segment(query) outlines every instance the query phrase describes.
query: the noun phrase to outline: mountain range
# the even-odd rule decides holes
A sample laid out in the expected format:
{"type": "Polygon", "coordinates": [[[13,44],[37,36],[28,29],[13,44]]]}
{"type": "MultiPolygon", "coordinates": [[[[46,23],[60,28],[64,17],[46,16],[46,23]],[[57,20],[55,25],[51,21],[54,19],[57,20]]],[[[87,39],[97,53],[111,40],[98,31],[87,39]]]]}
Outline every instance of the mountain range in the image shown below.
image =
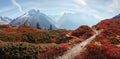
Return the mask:
{"type": "Polygon", "coordinates": [[[23,15],[19,17],[18,17],[9,23],[15,25],[20,25],[18,26],[25,24],[23,23],[28,22],[30,26],[36,28],[37,23],[39,23],[40,26],[38,27],[41,27],[43,29],[49,29],[51,24],[53,29],[57,29],[57,28],[54,24],[54,23],[51,18],[46,15],[42,13],[38,10],[31,9],[33,10],[28,11],[28,13],[26,13],[23,15]]]}
{"type": "Polygon", "coordinates": [[[78,28],[79,26],[84,25],[92,26],[99,22],[99,20],[98,20],[92,16],[82,13],[83,14],[79,13],[65,13],[60,17],[59,21],[58,21],[61,28],[74,29],[78,28]],[[90,19],[87,18],[88,16],[89,18],[90,19]],[[86,18],[86,16],[87,16],[87,17],[86,18]]]}
{"type": "MultiPolygon", "coordinates": [[[[90,15],[84,13],[80,14],[82,13],[65,13],[61,16],[59,17],[57,22],[53,20],[55,19],[53,18],[52,18],[41,12],[38,10],[32,9],[30,10],[24,14],[14,19],[11,19],[7,17],[4,17],[0,16],[0,24],[9,24],[21,26],[22,25],[26,22],[28,22],[31,27],[36,28],[37,23],[39,23],[40,27],[43,29],[49,29],[51,24],[52,26],[52,28],[55,29],[59,28],[70,29],[75,29],[80,26],[83,25],[85,25],[92,26],[96,24],[101,20],[99,20],[96,18],[90,15]],[[90,18],[89,19],[87,18],[86,17],[86,16],[90,18]]],[[[120,14],[114,17],[112,18],[120,18],[120,14]]]]}

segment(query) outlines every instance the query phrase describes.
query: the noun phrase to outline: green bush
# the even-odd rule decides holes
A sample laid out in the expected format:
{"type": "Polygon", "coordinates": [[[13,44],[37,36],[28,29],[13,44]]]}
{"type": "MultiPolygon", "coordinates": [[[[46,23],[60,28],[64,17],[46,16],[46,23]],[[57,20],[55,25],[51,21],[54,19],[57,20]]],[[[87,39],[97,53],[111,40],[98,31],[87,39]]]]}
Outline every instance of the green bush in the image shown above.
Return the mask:
{"type": "MultiPolygon", "coordinates": [[[[1,51],[0,56],[3,55],[5,59],[6,56],[8,56],[8,59],[12,59],[10,58],[15,59],[37,59],[37,55],[39,51],[39,48],[31,44],[25,43],[12,43],[12,42],[7,44],[9,45],[3,48],[0,48],[0,53],[1,51]]],[[[3,57],[0,57],[1,58],[3,59],[3,57]]]]}
{"type": "Polygon", "coordinates": [[[112,44],[119,44],[120,43],[120,39],[115,39],[113,38],[109,40],[112,44]]]}
{"type": "Polygon", "coordinates": [[[21,32],[23,33],[13,32],[8,34],[6,33],[0,33],[0,40],[7,42],[16,42],[17,41],[22,42],[35,43],[62,43],[66,42],[70,40],[69,38],[65,37],[66,33],[64,33],[68,31],[62,30],[44,30],[46,31],[32,32],[21,32]],[[55,39],[57,40],[54,40],[55,39]]]}

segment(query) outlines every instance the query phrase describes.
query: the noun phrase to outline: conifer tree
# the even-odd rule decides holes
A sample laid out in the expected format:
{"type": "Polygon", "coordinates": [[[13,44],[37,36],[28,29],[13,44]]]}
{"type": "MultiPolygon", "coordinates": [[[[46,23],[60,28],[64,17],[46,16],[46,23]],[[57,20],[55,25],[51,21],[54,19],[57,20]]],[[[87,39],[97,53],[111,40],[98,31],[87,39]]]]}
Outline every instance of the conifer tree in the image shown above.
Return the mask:
{"type": "Polygon", "coordinates": [[[36,28],[39,29],[41,29],[39,22],[36,23],[36,28]]]}
{"type": "Polygon", "coordinates": [[[49,29],[50,30],[52,30],[53,29],[51,23],[49,29]]]}

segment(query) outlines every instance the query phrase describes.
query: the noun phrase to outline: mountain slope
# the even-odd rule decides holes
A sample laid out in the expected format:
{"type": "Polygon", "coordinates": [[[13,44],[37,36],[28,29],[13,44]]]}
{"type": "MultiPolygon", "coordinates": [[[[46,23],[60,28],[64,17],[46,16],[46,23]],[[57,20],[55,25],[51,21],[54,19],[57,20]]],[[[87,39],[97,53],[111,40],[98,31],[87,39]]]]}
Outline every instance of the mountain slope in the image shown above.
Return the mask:
{"type": "Polygon", "coordinates": [[[103,20],[94,26],[92,27],[95,28],[98,30],[102,30],[100,34],[89,44],[88,45],[86,49],[87,49],[85,53],[87,53],[84,59],[99,59],[97,58],[102,59],[119,59],[120,57],[120,53],[119,55],[120,49],[120,29],[119,31],[120,27],[120,18],[115,18],[111,19],[107,19],[103,20]]]}
{"type": "Polygon", "coordinates": [[[98,20],[92,16],[85,14],[81,13],[83,14],[79,13],[64,13],[61,17],[58,22],[59,22],[60,27],[67,29],[75,29],[82,25],[87,25],[91,26],[94,25],[100,21],[98,20]],[[88,20],[87,16],[88,17],[90,18],[88,20]],[[87,17],[85,17],[86,15],[87,17]],[[96,20],[93,20],[94,19],[96,20]]]}
{"type": "Polygon", "coordinates": [[[9,24],[10,20],[11,21],[13,20],[7,17],[4,17],[0,16],[0,24],[9,24]]]}
{"type": "Polygon", "coordinates": [[[23,15],[13,20],[10,24],[18,25],[22,25],[23,24],[27,21],[30,25],[30,26],[35,28],[37,23],[39,23],[41,28],[44,29],[49,29],[51,24],[53,29],[57,29],[55,25],[52,23],[52,19],[47,16],[44,14],[38,11],[40,10],[37,10],[37,11],[33,9],[29,11],[27,12],[29,13],[26,13],[23,15]]]}
{"type": "Polygon", "coordinates": [[[113,19],[118,18],[120,18],[120,14],[119,14],[115,16],[114,15],[113,19]]]}

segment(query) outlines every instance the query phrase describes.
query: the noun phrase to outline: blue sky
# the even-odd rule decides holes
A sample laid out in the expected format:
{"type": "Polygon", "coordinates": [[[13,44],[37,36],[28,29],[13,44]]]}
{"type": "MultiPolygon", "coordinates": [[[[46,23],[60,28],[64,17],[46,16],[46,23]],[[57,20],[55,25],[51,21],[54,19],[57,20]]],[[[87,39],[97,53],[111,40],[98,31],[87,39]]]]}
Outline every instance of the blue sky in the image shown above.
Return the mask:
{"type": "Polygon", "coordinates": [[[64,14],[65,13],[81,13],[82,16],[83,13],[88,14],[100,20],[107,18],[113,17],[114,16],[120,13],[120,9],[119,4],[120,4],[120,0],[0,0],[0,16],[6,16],[11,18],[15,18],[23,14],[31,9],[39,9],[41,12],[46,14],[50,16],[60,16],[64,14]]]}

